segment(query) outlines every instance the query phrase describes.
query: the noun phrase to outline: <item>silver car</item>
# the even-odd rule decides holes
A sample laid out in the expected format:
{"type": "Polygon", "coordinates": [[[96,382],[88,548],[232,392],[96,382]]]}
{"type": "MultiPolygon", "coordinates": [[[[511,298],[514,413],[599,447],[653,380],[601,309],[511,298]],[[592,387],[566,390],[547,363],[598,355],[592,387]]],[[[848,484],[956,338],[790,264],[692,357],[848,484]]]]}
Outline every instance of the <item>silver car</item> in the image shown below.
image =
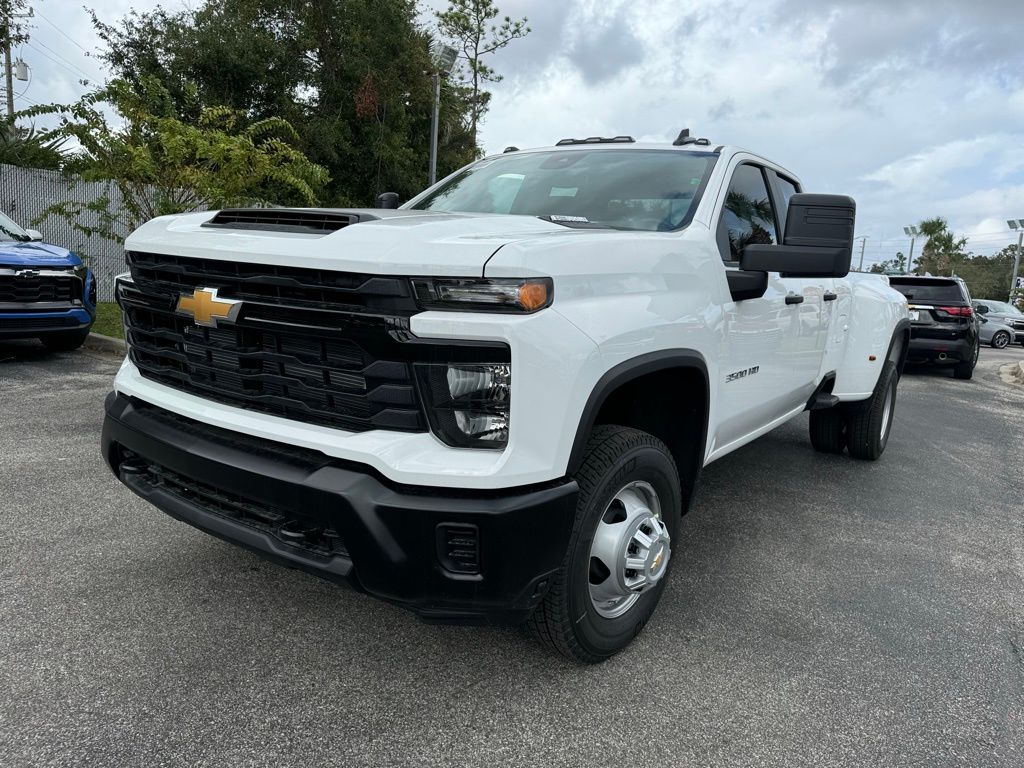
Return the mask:
{"type": "MultiPolygon", "coordinates": [[[[1009,339],[1010,343],[1015,340],[1024,346],[1024,314],[1011,303],[987,299],[975,299],[973,305],[976,313],[981,319],[991,321],[986,327],[992,329],[987,332],[994,337],[999,331],[993,324],[1000,324],[1007,327],[1011,334],[1009,339]]],[[[1002,348],[1007,345],[1003,344],[997,348],[1002,348]]],[[[983,324],[983,335],[985,326],[987,325],[983,324]]],[[[985,341],[984,334],[981,339],[985,341]]],[[[997,346],[994,342],[992,346],[997,346]]]]}
{"type": "MultiPolygon", "coordinates": [[[[1004,349],[1012,342],[1019,339],[1014,329],[1000,320],[994,318],[990,319],[979,313],[978,318],[980,322],[979,337],[981,343],[986,343],[997,349],[1004,349]]],[[[1023,332],[1020,336],[1024,336],[1023,332]]]]}

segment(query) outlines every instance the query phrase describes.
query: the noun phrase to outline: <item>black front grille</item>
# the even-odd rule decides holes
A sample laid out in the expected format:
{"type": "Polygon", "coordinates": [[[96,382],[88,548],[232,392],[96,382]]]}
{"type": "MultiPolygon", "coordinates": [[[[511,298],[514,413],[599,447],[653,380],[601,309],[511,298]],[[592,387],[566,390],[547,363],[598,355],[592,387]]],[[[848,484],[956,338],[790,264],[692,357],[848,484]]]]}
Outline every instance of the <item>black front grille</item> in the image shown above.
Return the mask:
{"type": "Polygon", "coordinates": [[[305,520],[298,519],[289,511],[202,483],[145,460],[125,450],[120,471],[138,474],[146,482],[153,487],[209,512],[265,533],[290,546],[301,549],[307,554],[322,559],[337,557],[349,558],[348,551],[336,530],[305,520]]]}
{"type": "Polygon", "coordinates": [[[407,281],[396,277],[367,275],[274,265],[192,258],[129,251],[127,261],[134,281],[158,291],[173,295],[200,287],[226,289],[234,299],[309,308],[348,311],[369,310],[410,316],[417,308],[407,281]]]}
{"type": "Polygon", "coordinates": [[[0,274],[0,303],[68,302],[81,298],[81,288],[79,279],[73,275],[63,276],[23,276],[0,274]]]}
{"type": "Polygon", "coordinates": [[[415,432],[428,430],[413,371],[415,362],[508,362],[507,345],[441,345],[424,343],[410,334],[408,317],[416,310],[407,279],[149,254],[130,253],[128,259],[135,283],[122,286],[119,297],[124,313],[130,357],[144,377],[203,398],[296,421],[319,424],[349,431],[380,429],[415,432]],[[180,294],[191,296],[196,287],[218,288],[218,297],[243,301],[235,322],[220,321],[216,328],[201,326],[175,310],[180,294]]]}

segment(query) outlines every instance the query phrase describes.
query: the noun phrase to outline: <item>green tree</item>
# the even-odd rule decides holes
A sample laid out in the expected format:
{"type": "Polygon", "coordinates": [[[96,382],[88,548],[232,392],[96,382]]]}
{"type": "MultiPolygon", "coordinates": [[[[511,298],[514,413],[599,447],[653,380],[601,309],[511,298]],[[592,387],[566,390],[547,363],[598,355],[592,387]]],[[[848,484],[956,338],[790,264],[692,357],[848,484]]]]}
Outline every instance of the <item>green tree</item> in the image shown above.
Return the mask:
{"type": "Polygon", "coordinates": [[[968,255],[966,251],[967,239],[955,235],[949,228],[948,223],[942,216],[921,221],[917,228],[927,239],[915,264],[915,273],[921,275],[928,273],[935,275],[951,275],[968,255]]]}
{"type": "Polygon", "coordinates": [[[118,79],[71,105],[50,105],[27,110],[24,115],[57,114],[62,120],[53,135],[76,141],[82,149],[63,165],[75,178],[106,183],[108,192],[89,204],[69,203],[52,206],[46,212],[64,217],[79,230],[120,240],[141,223],[156,216],[198,209],[260,203],[315,205],[328,178],[326,170],[310,161],[294,144],[297,138],[290,124],[278,117],[249,122],[241,112],[225,107],[204,107],[196,124],[182,122],[174,113],[171,94],[154,78],[146,76],[137,87],[118,79]],[[98,216],[99,226],[85,226],[81,221],[87,211],[98,216]],[[108,103],[120,119],[111,124],[100,107],[108,103]],[[113,206],[115,189],[120,203],[113,206]]]}
{"type": "Polygon", "coordinates": [[[31,126],[27,128],[18,127],[11,123],[0,123],[0,164],[5,164],[23,167],[47,169],[58,169],[66,155],[66,139],[47,131],[40,131],[31,126]]]}
{"type": "MultiPolygon", "coordinates": [[[[426,185],[432,96],[430,77],[429,35],[417,24],[416,0],[303,0],[207,0],[191,10],[132,13],[111,24],[93,21],[105,49],[101,56],[117,76],[138,87],[144,78],[155,77],[168,93],[172,110],[182,122],[196,124],[205,108],[219,104],[236,109],[252,121],[281,116],[293,126],[299,137],[298,145],[310,159],[328,169],[331,179],[322,198],[331,205],[369,205],[380,191],[394,191],[407,198],[426,185]]],[[[466,124],[469,105],[461,91],[447,87],[442,102],[443,133],[438,156],[439,171],[444,175],[472,160],[476,150],[466,124]]]]}
{"type": "Polygon", "coordinates": [[[907,258],[902,252],[898,252],[894,258],[871,265],[869,272],[879,274],[906,274],[907,258]]]}
{"type": "Polygon", "coordinates": [[[436,13],[440,33],[453,41],[460,50],[468,68],[469,127],[472,140],[476,145],[478,126],[490,103],[491,94],[484,89],[485,83],[498,83],[503,77],[485,63],[484,58],[509,45],[513,40],[524,37],[530,32],[526,17],[517,20],[505,15],[500,22],[494,23],[500,12],[492,0],[451,0],[446,11],[436,13]]]}

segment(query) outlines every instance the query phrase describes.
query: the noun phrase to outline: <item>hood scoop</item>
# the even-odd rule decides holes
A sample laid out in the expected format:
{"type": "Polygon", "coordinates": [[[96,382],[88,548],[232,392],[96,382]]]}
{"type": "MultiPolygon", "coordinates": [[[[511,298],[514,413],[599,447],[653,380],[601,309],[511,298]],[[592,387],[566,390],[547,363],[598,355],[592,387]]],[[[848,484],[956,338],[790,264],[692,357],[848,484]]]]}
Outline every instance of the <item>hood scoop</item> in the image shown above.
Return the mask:
{"type": "Polygon", "coordinates": [[[326,235],[358,222],[378,219],[378,216],[362,211],[348,211],[341,209],[246,208],[221,210],[210,220],[201,225],[205,227],[238,230],[257,230],[326,235]]]}

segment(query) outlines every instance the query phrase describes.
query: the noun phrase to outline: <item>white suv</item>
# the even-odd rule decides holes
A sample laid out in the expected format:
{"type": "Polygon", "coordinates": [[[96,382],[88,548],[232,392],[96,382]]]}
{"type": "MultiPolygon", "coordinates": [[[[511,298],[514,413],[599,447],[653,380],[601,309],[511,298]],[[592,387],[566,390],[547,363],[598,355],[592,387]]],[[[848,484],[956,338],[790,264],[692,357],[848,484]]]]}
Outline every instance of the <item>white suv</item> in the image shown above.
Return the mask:
{"type": "Polygon", "coordinates": [[[131,274],[118,282],[130,350],[106,404],[103,450],[111,469],[133,491],[183,521],[281,562],[406,605],[428,621],[530,622],[540,639],[574,659],[596,662],[625,647],[652,615],[664,585],[680,518],[689,508],[700,468],[809,409],[812,441],[817,449],[876,460],[887,443],[909,329],[906,300],[882,276],[848,275],[855,206],[846,196],[804,195],[794,174],[752,153],[683,136],[672,146],[640,144],[627,137],[566,140],[556,146],[486,157],[445,179],[398,209],[244,209],[161,217],[143,225],[125,243],[131,274]]]}

